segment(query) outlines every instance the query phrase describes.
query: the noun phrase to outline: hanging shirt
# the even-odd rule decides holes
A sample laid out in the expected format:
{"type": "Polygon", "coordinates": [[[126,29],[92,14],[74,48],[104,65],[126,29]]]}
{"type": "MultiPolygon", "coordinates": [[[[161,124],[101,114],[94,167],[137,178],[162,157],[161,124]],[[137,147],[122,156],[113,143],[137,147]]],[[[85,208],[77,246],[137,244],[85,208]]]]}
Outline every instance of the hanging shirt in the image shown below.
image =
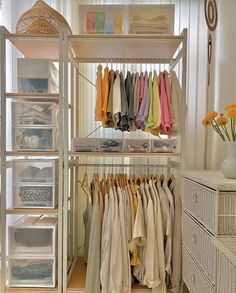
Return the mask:
{"type": "Polygon", "coordinates": [[[118,69],[115,73],[115,80],[113,86],[113,119],[115,126],[113,126],[117,129],[118,128],[118,124],[120,120],[121,110],[121,96],[120,81],[120,77],[118,69]]]}
{"type": "Polygon", "coordinates": [[[156,71],[154,71],[153,86],[152,90],[153,100],[153,125],[149,130],[151,134],[155,135],[159,135],[160,131],[161,119],[161,107],[159,93],[159,79],[158,79],[156,71]]]}
{"type": "Polygon", "coordinates": [[[85,228],[84,246],[84,259],[85,263],[87,263],[88,257],[89,246],[90,234],[91,229],[92,215],[93,208],[92,205],[92,201],[90,201],[87,197],[87,204],[86,209],[83,215],[84,226],[85,228]]]}
{"type": "Polygon", "coordinates": [[[108,99],[109,86],[108,82],[109,68],[106,66],[105,70],[104,68],[104,73],[102,81],[102,117],[103,127],[105,127],[106,126],[104,120],[105,122],[107,109],[108,99]]]}
{"type": "Polygon", "coordinates": [[[171,91],[171,86],[170,79],[169,75],[167,71],[164,71],[163,74],[165,82],[166,93],[167,95],[168,100],[168,104],[170,115],[171,126],[173,125],[175,121],[175,117],[172,104],[171,91]]]}
{"type": "Polygon", "coordinates": [[[141,72],[140,77],[140,91],[139,96],[140,104],[142,100],[144,95],[144,90],[145,80],[143,72],[141,72]]]}
{"type": "MultiPolygon", "coordinates": [[[[132,121],[134,120],[134,94],[132,88],[132,77],[130,72],[128,70],[126,79],[125,81],[126,95],[128,103],[128,114],[129,130],[130,130],[130,126],[132,125],[132,121]]],[[[132,127],[131,129],[132,131],[132,127]]]]}
{"type": "Polygon", "coordinates": [[[139,129],[143,127],[145,118],[146,118],[148,114],[149,100],[148,83],[148,75],[146,71],[145,73],[144,88],[143,97],[140,105],[139,110],[137,114],[135,124],[136,122],[136,127],[139,129]]]}
{"type": "Polygon", "coordinates": [[[139,107],[140,95],[140,80],[139,75],[137,72],[135,75],[134,95],[134,115],[136,119],[136,116],[138,112],[139,107]]]}
{"type": "Polygon", "coordinates": [[[133,237],[134,241],[138,246],[142,246],[146,244],[146,230],[144,220],[144,216],[141,198],[141,196],[139,192],[138,187],[136,187],[137,197],[138,202],[137,206],[137,210],[135,219],[134,224],[133,237]]]}
{"type": "Polygon", "coordinates": [[[100,65],[98,65],[97,70],[96,88],[96,98],[95,115],[95,121],[102,121],[102,108],[103,104],[102,95],[102,66],[100,65]]]}
{"type": "Polygon", "coordinates": [[[159,90],[160,94],[161,112],[161,134],[165,134],[167,135],[171,134],[171,122],[169,109],[168,102],[168,98],[166,92],[165,85],[165,81],[163,73],[160,73],[159,78],[159,90]]]}
{"type": "Polygon", "coordinates": [[[111,69],[109,72],[109,78],[108,76],[109,85],[108,102],[107,106],[106,119],[105,123],[107,126],[108,127],[113,128],[114,126],[114,122],[112,117],[113,115],[112,110],[113,112],[113,91],[114,75],[114,71],[111,69]]]}
{"type": "Polygon", "coordinates": [[[146,128],[150,128],[153,127],[154,123],[154,119],[153,114],[154,116],[153,101],[153,85],[152,76],[152,72],[150,72],[149,75],[148,89],[149,91],[149,106],[148,115],[145,121],[145,124],[146,128]]]}
{"type": "Polygon", "coordinates": [[[128,123],[128,105],[126,93],[124,77],[123,78],[123,73],[121,70],[120,75],[120,79],[121,97],[121,118],[119,123],[118,126],[121,131],[127,131],[128,129],[129,124],[128,123]]]}
{"type": "Polygon", "coordinates": [[[88,258],[87,267],[86,280],[85,291],[88,293],[100,292],[100,276],[101,254],[101,248],[100,244],[101,238],[101,224],[99,204],[99,200],[97,191],[98,190],[94,191],[94,197],[93,210],[91,228],[89,245],[88,258]]]}

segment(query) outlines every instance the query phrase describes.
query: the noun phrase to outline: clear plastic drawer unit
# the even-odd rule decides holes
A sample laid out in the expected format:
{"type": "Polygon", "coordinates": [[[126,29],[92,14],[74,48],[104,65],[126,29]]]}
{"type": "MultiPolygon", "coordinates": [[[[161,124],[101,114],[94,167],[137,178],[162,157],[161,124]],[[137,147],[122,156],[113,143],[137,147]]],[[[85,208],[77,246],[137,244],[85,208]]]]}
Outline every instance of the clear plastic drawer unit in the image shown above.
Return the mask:
{"type": "Polygon", "coordinates": [[[139,153],[146,152],[150,152],[150,144],[148,139],[125,139],[124,144],[124,152],[137,153],[135,152],[139,153]]]}
{"type": "Polygon", "coordinates": [[[9,276],[8,281],[8,286],[13,287],[56,287],[56,259],[53,257],[46,257],[48,258],[43,257],[39,258],[40,257],[11,257],[8,261],[8,272],[9,276]]]}
{"type": "Polygon", "coordinates": [[[100,151],[103,152],[122,152],[123,150],[123,140],[121,139],[100,139],[100,151]]]}
{"type": "Polygon", "coordinates": [[[9,254],[12,258],[12,256],[56,256],[57,240],[57,218],[50,216],[34,216],[36,217],[28,216],[24,216],[12,224],[8,226],[9,235],[9,239],[8,243],[9,247],[9,254]]]}
{"type": "Polygon", "coordinates": [[[19,160],[17,161],[13,161],[13,181],[14,183],[12,187],[13,189],[13,208],[54,208],[57,206],[58,200],[57,188],[58,184],[58,160],[19,160]]]}
{"type": "Polygon", "coordinates": [[[54,103],[50,102],[19,102],[13,101],[12,104],[12,117],[13,125],[14,127],[25,126],[56,126],[56,118],[58,114],[58,105],[54,103]]]}
{"type": "Polygon", "coordinates": [[[58,93],[59,89],[59,72],[54,63],[49,60],[45,59],[35,59],[17,58],[17,67],[18,89],[19,92],[25,92],[48,93],[58,93]]]}
{"type": "Polygon", "coordinates": [[[152,140],[152,148],[151,146],[152,152],[176,152],[177,150],[177,139],[172,139],[172,138],[170,139],[158,139],[152,140]]]}
{"type": "Polygon", "coordinates": [[[72,141],[72,150],[76,152],[98,152],[99,150],[99,139],[93,138],[74,138],[72,141]]]}

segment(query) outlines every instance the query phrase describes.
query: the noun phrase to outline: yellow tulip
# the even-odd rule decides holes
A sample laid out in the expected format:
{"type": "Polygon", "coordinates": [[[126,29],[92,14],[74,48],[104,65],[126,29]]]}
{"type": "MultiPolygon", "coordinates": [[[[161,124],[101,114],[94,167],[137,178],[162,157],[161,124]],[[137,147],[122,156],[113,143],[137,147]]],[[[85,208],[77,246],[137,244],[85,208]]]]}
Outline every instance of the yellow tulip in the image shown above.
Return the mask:
{"type": "Polygon", "coordinates": [[[222,114],[221,115],[217,117],[216,121],[219,126],[226,125],[228,121],[228,118],[222,114]]]}
{"type": "Polygon", "coordinates": [[[215,111],[211,111],[207,113],[206,118],[206,119],[211,121],[212,120],[218,116],[218,113],[215,111]]]}
{"type": "Polygon", "coordinates": [[[202,125],[205,127],[207,127],[211,125],[211,120],[210,120],[206,118],[205,117],[202,121],[202,125]]]}
{"type": "Polygon", "coordinates": [[[226,113],[229,118],[233,118],[236,117],[236,107],[234,108],[232,107],[228,109],[226,113]]]}

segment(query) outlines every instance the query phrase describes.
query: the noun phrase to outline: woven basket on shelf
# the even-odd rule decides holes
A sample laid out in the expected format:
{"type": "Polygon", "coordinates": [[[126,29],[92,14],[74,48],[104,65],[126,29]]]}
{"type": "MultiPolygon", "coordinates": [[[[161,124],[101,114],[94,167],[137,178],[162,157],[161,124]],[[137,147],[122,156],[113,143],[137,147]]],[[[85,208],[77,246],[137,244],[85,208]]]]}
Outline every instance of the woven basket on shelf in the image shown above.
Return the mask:
{"type": "Polygon", "coordinates": [[[42,35],[40,34],[53,35],[58,34],[60,27],[67,28],[70,34],[72,34],[71,30],[69,25],[63,16],[47,4],[42,0],[37,0],[35,4],[21,16],[17,23],[16,30],[17,33],[21,34],[42,35]]]}

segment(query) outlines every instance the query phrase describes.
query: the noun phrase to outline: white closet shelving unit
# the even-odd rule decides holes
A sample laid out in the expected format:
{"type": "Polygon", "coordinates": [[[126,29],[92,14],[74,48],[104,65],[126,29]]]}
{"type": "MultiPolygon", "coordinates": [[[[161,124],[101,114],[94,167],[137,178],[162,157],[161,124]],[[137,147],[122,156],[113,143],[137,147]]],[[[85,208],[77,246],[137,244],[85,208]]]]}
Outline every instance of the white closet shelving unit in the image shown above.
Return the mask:
{"type": "MultiPolygon", "coordinates": [[[[5,28],[1,27],[0,34],[0,51],[1,71],[0,75],[2,118],[1,134],[2,138],[1,160],[2,184],[1,182],[2,194],[1,219],[2,253],[1,293],[14,291],[29,292],[84,292],[86,273],[85,267],[78,255],[77,209],[78,201],[78,185],[77,180],[79,172],[78,159],[84,157],[156,157],[166,157],[169,164],[175,163],[176,159],[184,166],[184,140],[186,92],[187,37],[186,28],[179,36],[167,35],[69,35],[65,31],[61,31],[59,36],[25,36],[9,33],[5,28]],[[106,63],[108,58],[114,63],[139,63],[169,64],[172,71],[178,64],[183,94],[182,105],[182,116],[181,153],[100,153],[81,153],[69,151],[69,140],[74,137],[79,137],[78,125],[80,121],[76,106],[78,102],[79,68],[79,63],[106,63]],[[38,95],[46,101],[57,101],[59,105],[59,147],[57,152],[45,152],[7,151],[5,140],[9,123],[6,119],[6,99],[31,99],[31,93],[6,93],[6,65],[5,56],[7,39],[27,58],[43,58],[59,61],[59,95],[51,94],[38,95]],[[49,289],[45,288],[6,288],[6,272],[7,266],[6,243],[6,214],[41,214],[58,214],[58,283],[56,288],[49,289]],[[6,209],[6,169],[10,164],[11,159],[19,156],[26,158],[38,156],[48,157],[57,157],[59,161],[59,192],[58,209],[52,210],[6,209]]],[[[141,287],[135,287],[132,292],[146,292],[151,290],[141,287]]]]}

